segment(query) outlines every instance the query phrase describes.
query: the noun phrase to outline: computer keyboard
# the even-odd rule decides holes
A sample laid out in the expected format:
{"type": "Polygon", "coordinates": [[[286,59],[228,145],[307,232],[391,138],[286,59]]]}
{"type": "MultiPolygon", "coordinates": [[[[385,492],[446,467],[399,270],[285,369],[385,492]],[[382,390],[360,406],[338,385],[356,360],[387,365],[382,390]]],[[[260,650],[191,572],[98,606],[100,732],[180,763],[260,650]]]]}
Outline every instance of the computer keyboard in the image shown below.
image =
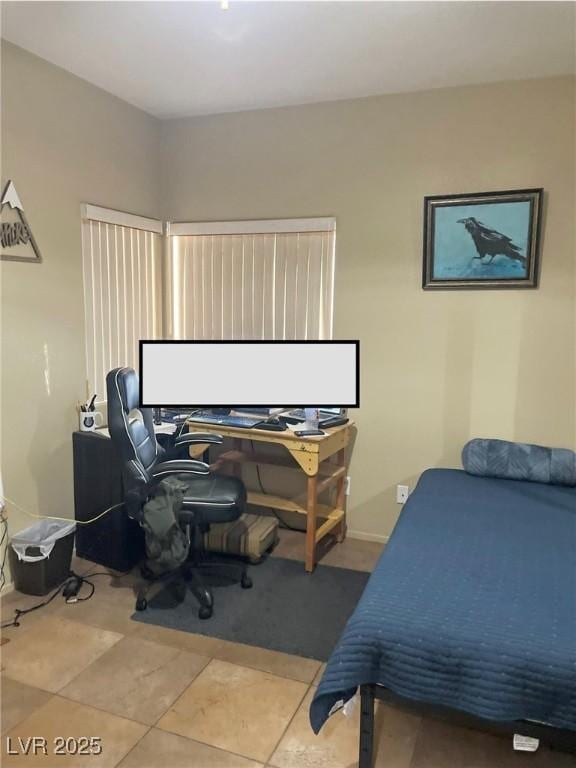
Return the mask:
{"type": "Polygon", "coordinates": [[[257,417],[230,415],[200,413],[198,414],[193,414],[189,419],[189,421],[194,422],[216,424],[226,426],[245,428],[252,428],[256,424],[262,420],[257,417]]]}

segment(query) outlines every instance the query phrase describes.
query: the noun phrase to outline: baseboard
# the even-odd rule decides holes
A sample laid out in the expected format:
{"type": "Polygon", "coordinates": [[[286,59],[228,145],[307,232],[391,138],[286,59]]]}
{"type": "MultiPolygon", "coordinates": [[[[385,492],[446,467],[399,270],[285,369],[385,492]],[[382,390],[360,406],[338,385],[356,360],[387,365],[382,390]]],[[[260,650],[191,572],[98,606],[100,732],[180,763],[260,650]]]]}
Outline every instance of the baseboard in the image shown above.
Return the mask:
{"type": "Polygon", "coordinates": [[[346,534],[348,538],[364,541],[371,541],[385,544],[389,541],[389,536],[385,535],[376,534],[348,529],[346,534]]]}

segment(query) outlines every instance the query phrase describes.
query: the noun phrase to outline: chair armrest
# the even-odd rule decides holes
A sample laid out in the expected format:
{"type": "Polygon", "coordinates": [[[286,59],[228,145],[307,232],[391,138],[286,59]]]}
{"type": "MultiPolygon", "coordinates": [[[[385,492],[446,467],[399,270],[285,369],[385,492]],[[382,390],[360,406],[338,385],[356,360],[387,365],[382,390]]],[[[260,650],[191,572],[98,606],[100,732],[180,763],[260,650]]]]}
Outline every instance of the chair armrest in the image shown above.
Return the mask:
{"type": "Polygon", "coordinates": [[[223,439],[221,435],[209,433],[189,432],[175,437],[174,446],[179,447],[194,444],[200,444],[204,443],[209,444],[223,444],[223,439]]]}
{"type": "Polygon", "coordinates": [[[192,445],[207,444],[212,444],[217,445],[222,444],[223,440],[222,436],[216,434],[206,433],[192,432],[180,435],[175,438],[169,448],[167,448],[167,454],[166,458],[171,460],[173,459],[188,460],[189,449],[192,445]]]}
{"type": "Polygon", "coordinates": [[[210,469],[208,465],[203,462],[187,459],[173,459],[157,463],[150,472],[152,481],[157,481],[169,475],[184,474],[206,475],[210,474],[210,469]]]}

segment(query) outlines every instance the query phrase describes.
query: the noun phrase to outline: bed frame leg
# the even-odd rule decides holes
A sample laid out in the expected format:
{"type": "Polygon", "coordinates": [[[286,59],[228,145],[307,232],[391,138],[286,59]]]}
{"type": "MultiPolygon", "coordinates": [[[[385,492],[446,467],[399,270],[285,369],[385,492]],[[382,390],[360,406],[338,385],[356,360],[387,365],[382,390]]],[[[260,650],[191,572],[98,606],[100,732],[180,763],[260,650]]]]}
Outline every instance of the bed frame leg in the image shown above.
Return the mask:
{"type": "Polygon", "coordinates": [[[374,695],[373,686],[369,685],[361,685],[360,690],[361,705],[360,716],[359,762],[359,768],[373,768],[374,756],[374,695]]]}

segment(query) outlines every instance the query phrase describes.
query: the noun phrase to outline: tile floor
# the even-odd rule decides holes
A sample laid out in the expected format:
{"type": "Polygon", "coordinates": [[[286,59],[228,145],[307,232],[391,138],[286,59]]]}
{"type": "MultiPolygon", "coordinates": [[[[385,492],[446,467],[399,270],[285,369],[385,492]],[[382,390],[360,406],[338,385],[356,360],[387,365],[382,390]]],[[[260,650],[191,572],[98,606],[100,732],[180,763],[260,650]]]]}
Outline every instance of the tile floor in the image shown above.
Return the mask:
{"type": "MultiPolygon", "coordinates": [[[[329,720],[318,737],[312,733],[308,721],[308,706],[324,669],[320,662],[132,621],[134,577],[96,576],[97,590],[92,600],[68,606],[60,599],[22,619],[22,626],[2,632],[9,641],[1,647],[1,696],[2,765],[11,768],[31,766],[81,768],[305,768],[353,768],[357,765],[358,711],[348,718],[339,712],[329,720]],[[101,753],[54,755],[55,737],[71,738],[62,745],[73,751],[79,737],[100,737],[101,753]],[[22,754],[30,736],[47,738],[48,754],[22,754]]],[[[375,768],[576,768],[576,758],[542,748],[535,754],[514,754],[509,739],[448,725],[380,705],[377,712],[378,745],[375,768]]],[[[348,540],[329,551],[323,563],[371,571],[382,547],[378,544],[348,540]]],[[[302,534],[285,531],[276,554],[301,560],[303,545],[302,534]]],[[[37,600],[14,593],[3,599],[2,620],[10,618],[14,608],[31,605],[37,600]]],[[[80,574],[103,568],[78,559],[73,566],[80,574]]]]}

